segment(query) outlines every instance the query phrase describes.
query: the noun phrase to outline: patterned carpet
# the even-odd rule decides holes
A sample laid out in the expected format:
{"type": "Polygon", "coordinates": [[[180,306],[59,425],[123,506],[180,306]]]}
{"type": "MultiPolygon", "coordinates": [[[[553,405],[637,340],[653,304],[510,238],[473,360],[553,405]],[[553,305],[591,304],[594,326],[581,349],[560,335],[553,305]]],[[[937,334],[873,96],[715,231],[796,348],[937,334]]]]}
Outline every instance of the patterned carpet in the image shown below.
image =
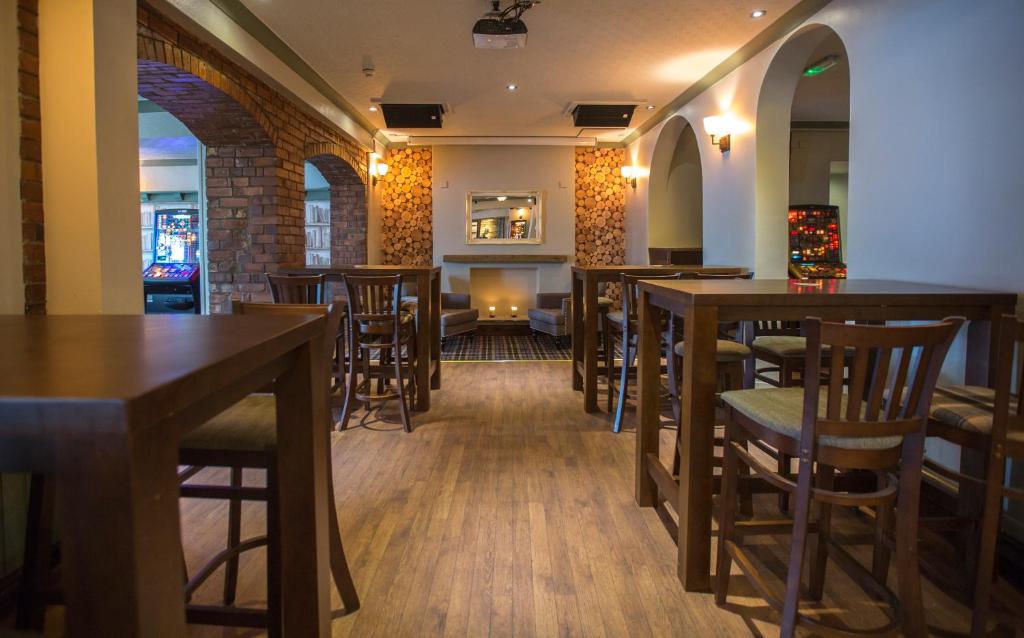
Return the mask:
{"type": "Polygon", "coordinates": [[[565,348],[558,344],[554,338],[544,333],[535,338],[527,335],[502,336],[498,335],[482,335],[471,338],[463,335],[446,338],[442,347],[442,361],[516,361],[539,360],[571,360],[571,346],[566,344],[565,348]]]}

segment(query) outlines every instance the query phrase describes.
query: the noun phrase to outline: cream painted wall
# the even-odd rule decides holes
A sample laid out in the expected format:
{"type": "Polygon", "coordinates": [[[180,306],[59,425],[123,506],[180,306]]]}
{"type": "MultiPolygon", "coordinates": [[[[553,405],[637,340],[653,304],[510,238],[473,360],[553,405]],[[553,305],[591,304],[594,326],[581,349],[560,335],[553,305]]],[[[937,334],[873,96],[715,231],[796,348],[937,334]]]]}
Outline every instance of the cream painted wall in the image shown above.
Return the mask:
{"type": "MultiPolygon", "coordinates": [[[[1012,0],[965,3],[958,0],[907,0],[900,2],[834,0],[807,23],[829,25],[840,35],[848,52],[851,72],[851,106],[849,206],[857,212],[849,219],[848,260],[852,277],[898,277],[911,280],[975,285],[1021,291],[1024,253],[1019,247],[1024,227],[1018,204],[1024,199],[1024,182],[1018,175],[1024,156],[1024,130],[1015,124],[1024,110],[1024,87],[1012,68],[992,61],[1016,59],[1024,32],[1024,3],[1012,0]],[[980,126],[998,140],[996,145],[979,144],[980,126]]],[[[758,276],[784,274],[784,264],[758,260],[755,244],[757,101],[765,71],[781,44],[776,42],[678,111],[692,122],[728,110],[751,126],[750,130],[733,136],[732,151],[724,156],[710,148],[709,136],[698,135],[704,162],[704,245],[706,262],[761,266],[758,276]]],[[[629,146],[640,165],[649,160],[656,128],[629,146]]],[[[628,199],[629,232],[638,227],[645,210],[639,196],[628,199]]],[[[630,236],[630,260],[636,258],[638,242],[630,236]]],[[[762,225],[762,233],[775,232],[762,225]]]]}
{"type": "Polygon", "coordinates": [[[25,306],[24,285],[22,261],[22,249],[20,185],[20,159],[19,152],[20,122],[18,102],[17,0],[0,0],[0,141],[0,200],[0,227],[7,230],[0,234],[0,314],[23,314],[25,306]]]}
{"type": "Polygon", "coordinates": [[[849,153],[848,146],[849,135],[847,131],[798,130],[792,132],[790,147],[790,173],[789,204],[827,204],[829,200],[829,184],[831,163],[836,161],[847,162],[849,153]]]}
{"type": "Polygon", "coordinates": [[[665,214],[659,215],[660,219],[652,217],[651,238],[658,246],[673,247],[699,247],[702,243],[702,181],[700,169],[700,159],[695,138],[691,129],[686,129],[680,138],[670,165],[666,191],[668,198],[665,214]]]}
{"type": "Polygon", "coordinates": [[[138,167],[136,36],[135,3],[131,0],[83,0],[76,2],[44,0],[40,3],[40,62],[43,144],[44,199],[46,203],[46,245],[48,312],[53,313],[138,313],[142,311],[141,263],[138,167]]]}
{"type": "Polygon", "coordinates": [[[574,203],[574,148],[554,146],[433,146],[433,219],[434,263],[442,265],[443,291],[469,292],[469,265],[441,263],[444,254],[551,254],[568,255],[569,261],[565,264],[537,264],[538,292],[555,292],[568,291],[570,286],[570,266],[575,254],[574,203]],[[465,239],[465,205],[467,192],[473,190],[519,190],[534,189],[543,191],[545,208],[545,241],[540,244],[506,245],[467,245],[465,239]]]}

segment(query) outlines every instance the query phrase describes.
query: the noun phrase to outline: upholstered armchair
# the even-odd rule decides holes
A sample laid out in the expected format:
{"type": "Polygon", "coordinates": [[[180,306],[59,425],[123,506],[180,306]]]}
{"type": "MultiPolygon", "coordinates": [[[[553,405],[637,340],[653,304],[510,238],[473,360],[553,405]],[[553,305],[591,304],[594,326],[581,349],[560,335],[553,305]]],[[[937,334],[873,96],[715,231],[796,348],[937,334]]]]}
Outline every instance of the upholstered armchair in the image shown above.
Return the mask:
{"type": "Polygon", "coordinates": [[[479,313],[478,309],[471,308],[471,299],[469,294],[449,293],[441,293],[441,339],[455,335],[475,332],[478,326],[479,313]]]}
{"type": "Polygon", "coordinates": [[[539,293],[536,297],[536,306],[528,310],[529,323],[534,335],[538,333],[545,333],[564,341],[571,332],[572,323],[570,319],[570,293],[539,293]]]}

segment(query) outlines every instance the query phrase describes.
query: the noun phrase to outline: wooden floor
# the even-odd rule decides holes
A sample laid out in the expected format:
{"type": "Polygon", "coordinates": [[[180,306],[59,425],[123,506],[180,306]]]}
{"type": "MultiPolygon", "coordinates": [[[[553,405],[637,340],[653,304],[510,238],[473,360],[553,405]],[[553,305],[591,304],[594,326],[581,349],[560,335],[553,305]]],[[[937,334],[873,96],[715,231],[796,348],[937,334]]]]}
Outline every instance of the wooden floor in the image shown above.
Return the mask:
{"type": "MultiPolygon", "coordinates": [[[[716,607],[710,594],[684,594],[675,575],[675,547],[653,510],[637,508],[634,501],[634,433],[612,434],[607,414],[585,415],[580,394],[570,391],[568,362],[444,363],[444,389],[432,395],[432,411],[414,418],[414,433],[404,434],[397,423],[378,422],[335,435],[333,442],[334,479],[345,547],[363,604],[357,613],[342,616],[336,592],[333,597],[334,636],[579,636],[777,635],[775,616],[740,575],[734,578],[728,607],[716,607]]],[[[182,513],[188,563],[192,568],[222,547],[226,507],[218,502],[184,501],[182,513]]],[[[817,609],[852,627],[878,622],[880,614],[838,569],[830,567],[826,599],[817,609]]],[[[928,621],[939,634],[967,632],[966,608],[925,581],[928,621]]],[[[239,604],[262,604],[265,599],[262,549],[243,559],[239,604]]],[[[765,539],[757,552],[779,575],[784,572],[787,538],[765,539]]],[[[263,511],[260,505],[245,505],[244,522],[249,534],[263,533],[263,511]]],[[[248,636],[260,633],[193,626],[192,636],[248,636]]],[[[218,574],[199,591],[196,602],[215,600],[222,585],[218,574]]],[[[868,529],[865,523],[852,514],[841,518],[841,528],[851,534],[868,529]]],[[[768,509],[775,501],[763,495],[755,506],[768,509]]]]}

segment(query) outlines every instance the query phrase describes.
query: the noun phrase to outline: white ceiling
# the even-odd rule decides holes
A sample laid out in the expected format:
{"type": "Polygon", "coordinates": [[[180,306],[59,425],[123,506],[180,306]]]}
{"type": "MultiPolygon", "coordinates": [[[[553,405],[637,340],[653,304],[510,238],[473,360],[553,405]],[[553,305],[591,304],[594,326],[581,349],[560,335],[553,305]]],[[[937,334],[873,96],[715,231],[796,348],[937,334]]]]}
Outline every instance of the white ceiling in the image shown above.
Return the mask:
{"type": "MultiPolygon", "coordinates": [[[[483,50],[472,47],[471,28],[491,5],[485,0],[243,0],[244,4],[374,124],[384,130],[383,116],[367,111],[374,97],[397,102],[443,102],[452,109],[442,130],[383,131],[396,141],[408,134],[462,136],[571,136],[580,133],[562,112],[571,101],[640,100],[661,108],[793,6],[798,0],[546,0],[523,15],[530,31],[525,50],[483,50]],[[377,72],[369,79],[361,72],[364,56],[371,57],[377,72]],[[753,20],[749,12],[761,8],[769,10],[764,18],[753,20]],[[504,87],[513,82],[521,87],[513,94],[504,87]]],[[[630,131],[587,131],[582,134],[615,142],[630,131]]],[[[632,120],[634,128],[658,111],[640,108],[632,120]]]]}
{"type": "Polygon", "coordinates": [[[841,58],[836,65],[819,75],[800,78],[795,91],[791,119],[795,121],[849,121],[850,99],[850,70],[845,49],[839,37],[833,34],[826,38],[808,58],[807,67],[830,55],[837,55],[841,58]]]}

